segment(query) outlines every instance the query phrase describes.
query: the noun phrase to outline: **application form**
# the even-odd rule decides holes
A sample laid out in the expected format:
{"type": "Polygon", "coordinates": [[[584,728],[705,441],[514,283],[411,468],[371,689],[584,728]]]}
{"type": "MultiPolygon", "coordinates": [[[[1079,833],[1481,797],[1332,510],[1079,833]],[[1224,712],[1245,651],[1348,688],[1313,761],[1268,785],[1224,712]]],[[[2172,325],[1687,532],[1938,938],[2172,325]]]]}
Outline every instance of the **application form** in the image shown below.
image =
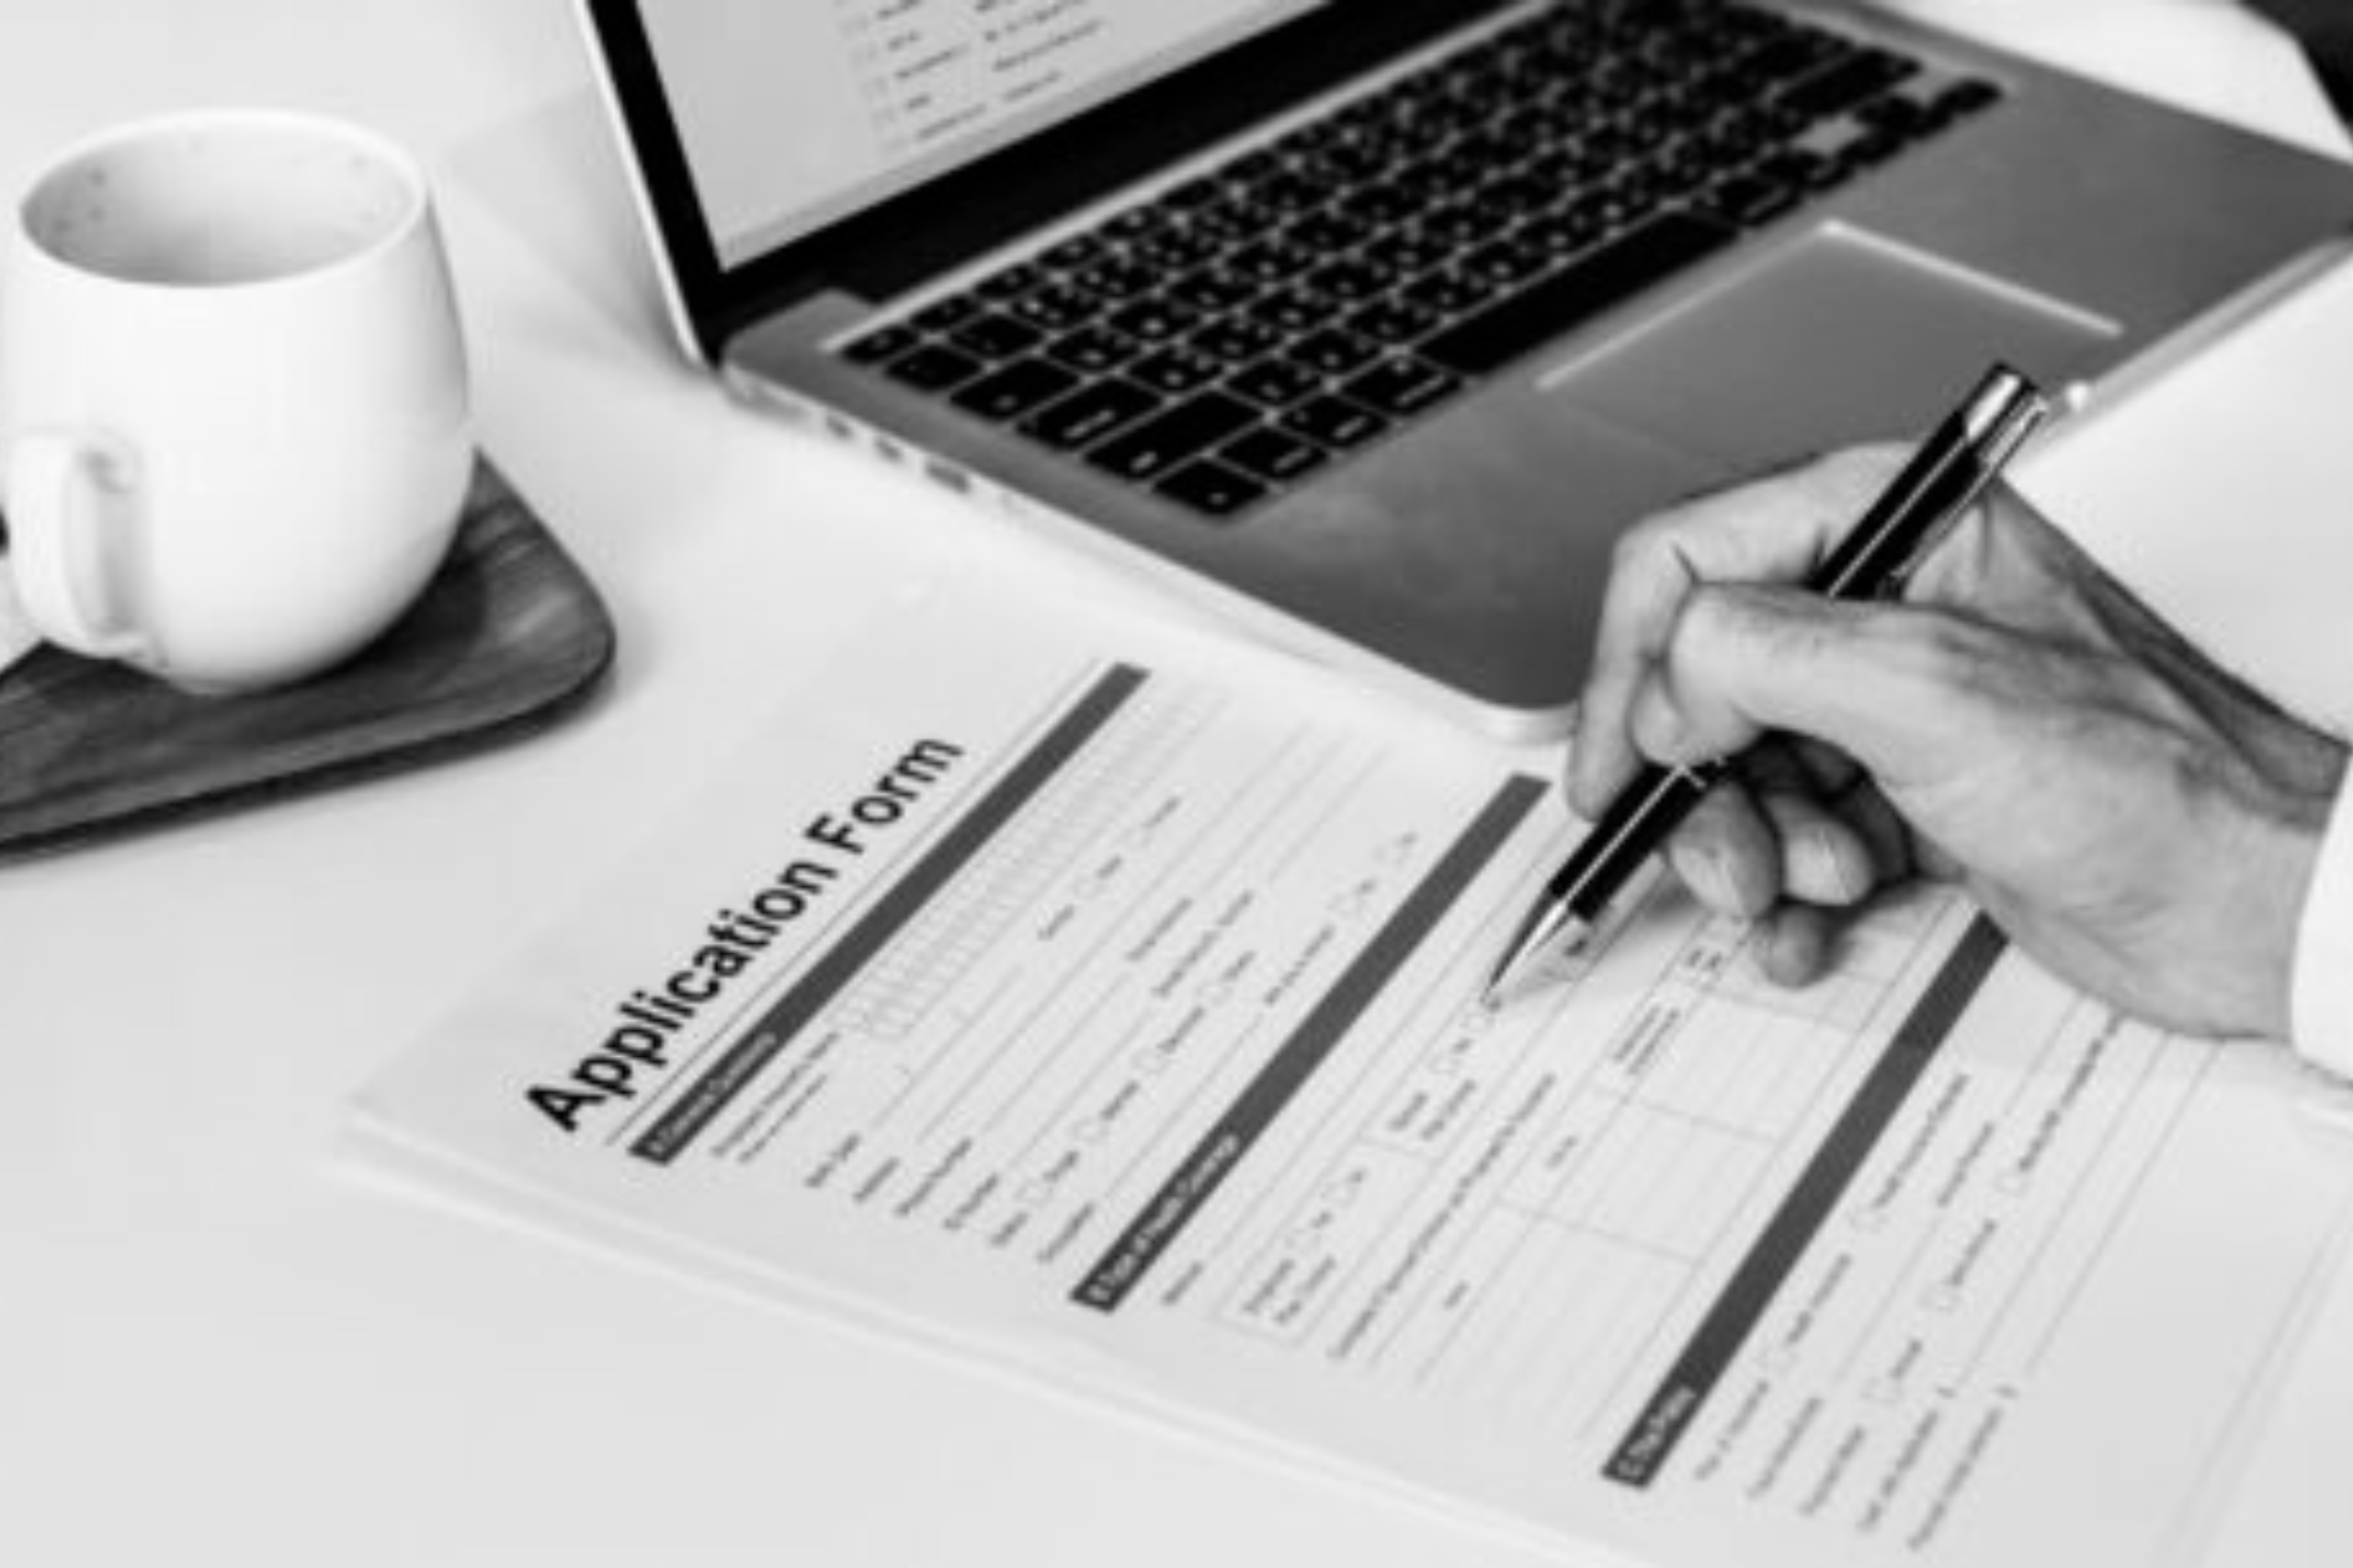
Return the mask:
{"type": "Polygon", "coordinates": [[[2187,1551],[2332,1259],[2353,1153],[2296,1114],[2297,1074],[2276,1048],[2183,1040],[2121,1020],[2019,960],[1987,920],[1950,892],[1915,888],[1862,920],[1828,979],[1794,992],[1762,980],[1737,928],[1652,885],[1549,990],[1491,1010],[1480,984],[1512,923],[1577,831],[1548,780],[1300,669],[1220,675],[1215,652],[1172,642],[1158,653],[944,604],[886,626],[788,706],[620,884],[390,1068],[355,1108],[358,1147],[439,1192],[927,1342],[1514,1529],[1663,1564],[1877,1562],[2131,1564],[2187,1551]]]}

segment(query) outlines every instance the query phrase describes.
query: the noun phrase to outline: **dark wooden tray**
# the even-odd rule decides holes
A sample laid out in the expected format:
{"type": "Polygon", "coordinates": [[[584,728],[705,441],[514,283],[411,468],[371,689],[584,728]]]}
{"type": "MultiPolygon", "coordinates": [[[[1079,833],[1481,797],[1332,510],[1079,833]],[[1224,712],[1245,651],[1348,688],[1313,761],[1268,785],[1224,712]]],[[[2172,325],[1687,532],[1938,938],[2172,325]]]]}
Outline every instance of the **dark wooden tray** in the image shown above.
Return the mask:
{"type": "Polygon", "coordinates": [[[339,667],[291,687],[242,698],[195,698],[131,670],[42,647],[0,677],[0,860],[77,845],[128,830],[185,821],[454,756],[540,728],[575,707],[597,688],[614,654],[614,630],[592,585],[497,471],[481,462],[449,558],[416,605],[381,639],[339,667]]]}

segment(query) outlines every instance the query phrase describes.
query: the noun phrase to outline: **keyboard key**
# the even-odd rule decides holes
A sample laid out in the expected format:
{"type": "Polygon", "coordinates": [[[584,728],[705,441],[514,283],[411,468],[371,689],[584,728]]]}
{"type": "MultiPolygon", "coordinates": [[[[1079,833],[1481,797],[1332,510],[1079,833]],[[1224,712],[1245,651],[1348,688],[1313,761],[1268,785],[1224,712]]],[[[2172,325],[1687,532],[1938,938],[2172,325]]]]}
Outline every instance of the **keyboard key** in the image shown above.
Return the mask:
{"type": "Polygon", "coordinates": [[[1880,51],[1865,51],[1827,70],[1812,74],[1785,89],[1775,101],[1813,119],[1847,110],[1916,71],[1916,66],[1880,51]]]}
{"type": "MultiPolygon", "coordinates": [[[[1591,226],[1598,234],[1625,227],[1652,211],[1657,204],[1631,187],[1614,180],[1587,189],[1562,213],[1564,218],[1591,226]]],[[[1726,159],[1726,167],[1744,160],[1726,159]]]]}
{"type": "Polygon", "coordinates": [[[1543,270],[1549,265],[1550,254],[1540,245],[1524,243],[1514,236],[1484,244],[1465,256],[1460,265],[1464,273],[1501,287],[1520,282],[1543,270]]]}
{"type": "Polygon", "coordinates": [[[1509,212],[1482,208],[1477,202],[1465,199],[1449,202],[1427,212],[1421,221],[1420,233],[1450,248],[1459,248],[1485,242],[1495,237],[1511,221],[1509,212]]]}
{"type": "Polygon", "coordinates": [[[1540,250],[1554,261],[1569,256],[1590,246],[1608,231],[1599,221],[1585,214],[1573,215],[1565,213],[1538,218],[1514,233],[1514,242],[1540,250]]]}
{"type": "Polygon", "coordinates": [[[1839,155],[1839,162],[1849,173],[1874,165],[1891,157],[1903,149],[1905,139],[1885,131],[1870,131],[1846,144],[1839,155]]]}
{"type": "Polygon", "coordinates": [[[1184,183],[1165,193],[1163,199],[1170,208],[1188,213],[1214,204],[1225,195],[1225,187],[1218,181],[1207,178],[1198,178],[1184,183]]]}
{"type": "Polygon", "coordinates": [[[1261,235],[1282,222],[1282,215],[1242,194],[1233,193],[1216,204],[1195,210],[1192,221],[1197,227],[1233,243],[1241,243],[1261,235]]]}
{"type": "Polygon", "coordinates": [[[1280,284],[1314,265],[1318,258],[1313,251],[1278,240],[1262,240],[1232,254],[1223,264],[1229,271],[1264,285],[1280,284]]]}
{"type": "Polygon", "coordinates": [[[1336,328],[1315,333],[1292,345],[1288,357],[1296,363],[1327,376],[1340,375],[1355,369],[1373,359],[1379,352],[1377,346],[1370,341],[1336,328]]]}
{"type": "Polygon", "coordinates": [[[1040,257],[1042,262],[1057,269],[1071,270],[1095,264],[1108,256],[1109,247],[1103,239],[1091,233],[1081,233],[1064,240],[1047,249],[1040,257]]]}
{"type": "Polygon", "coordinates": [[[1171,284],[1164,292],[1166,298],[1206,313],[1221,313],[1245,304],[1258,292],[1257,285],[1245,278],[1221,270],[1195,272],[1171,284]]]}
{"type": "Polygon", "coordinates": [[[1231,441],[1216,454],[1219,458],[1253,475],[1273,483],[1286,483],[1323,465],[1329,456],[1323,448],[1301,437],[1277,428],[1261,426],[1231,441]]]}
{"type": "Polygon", "coordinates": [[[954,394],[954,403],[999,423],[1009,421],[1074,389],[1080,382],[1077,373],[1043,359],[1032,358],[1019,361],[973,381],[954,394]]]}
{"type": "Polygon", "coordinates": [[[1719,170],[1698,142],[1679,142],[1648,159],[1644,166],[1646,178],[1661,199],[1669,199],[1706,183],[1719,170]]]}
{"type": "Polygon", "coordinates": [[[850,342],[842,350],[844,357],[855,363],[871,365],[894,358],[915,347],[921,340],[920,335],[906,326],[894,324],[882,327],[850,342]]]}
{"type": "Polygon", "coordinates": [[[1789,33],[1738,60],[1739,68],[1749,80],[1759,85],[1803,76],[1825,63],[1825,51],[1818,34],[1809,29],[1789,33]]]}
{"type": "Polygon", "coordinates": [[[1521,170],[1489,181],[1480,188],[1483,199],[1496,204],[1517,217],[1524,217],[1542,209],[1557,195],[1557,184],[1521,170]]]}
{"type": "Polygon", "coordinates": [[[1049,356],[1063,365],[1084,372],[1099,373],[1118,367],[1140,351],[1140,346],[1120,335],[1097,326],[1084,327],[1054,340],[1046,350],[1049,356]]]}
{"type": "Polygon", "coordinates": [[[1172,225],[1131,245],[1129,253],[1142,264],[1173,272],[1199,267],[1224,249],[1227,242],[1223,237],[1199,228],[1172,225]]]}
{"type": "Polygon", "coordinates": [[[1224,439],[1256,421],[1256,412],[1249,405],[1223,392],[1211,391],[1136,425],[1088,453],[1089,463],[1131,482],[1149,482],[1195,453],[1224,439]]]}
{"type": "Polygon", "coordinates": [[[1269,149],[1256,149],[1240,154],[1222,165],[1215,170],[1215,177],[1229,183],[1248,184],[1271,176],[1282,168],[1282,159],[1269,149]]]}
{"type": "Polygon", "coordinates": [[[1249,316],[1286,335],[1309,332],[1331,320],[1336,308],[1335,301],[1302,288],[1283,289],[1261,297],[1249,307],[1249,316]]]}
{"type": "Polygon", "coordinates": [[[1427,275],[1404,290],[1403,297],[1449,316],[1458,316],[1467,313],[1493,297],[1493,287],[1461,273],[1450,271],[1427,275]]]}
{"type": "Polygon", "coordinates": [[[1392,275],[1362,260],[1346,259],[1324,266],[1309,274],[1303,281],[1305,287],[1345,303],[1360,303],[1386,292],[1397,279],[1392,275]]]}
{"type": "Polygon", "coordinates": [[[1100,308],[1100,301],[1094,296],[1067,283],[1050,283],[1014,301],[1006,307],[1008,313],[1042,331],[1055,333],[1070,330],[1092,318],[1100,308]]]}
{"type": "Polygon", "coordinates": [[[1313,121],[1289,132],[1276,143],[1276,151],[1284,155],[1296,157],[1324,152],[1342,141],[1347,133],[1334,117],[1313,121]]]}
{"type": "MultiPolygon", "coordinates": [[[[1369,184],[1344,199],[1336,210],[1374,230],[1387,230],[1408,220],[1420,210],[1424,202],[1415,193],[1386,183],[1369,184]]],[[[1359,180],[1371,177],[1368,174],[1353,176],[1359,180]]]]}
{"type": "Polygon", "coordinates": [[[1214,322],[1192,337],[1193,347],[1230,363],[1240,364],[1256,358],[1279,346],[1286,339],[1280,332],[1247,316],[1235,316],[1214,322]]]}
{"type": "Polygon", "coordinates": [[[1156,344],[1179,336],[1199,323],[1199,314],[1159,295],[1133,301],[1112,313],[1105,323],[1111,328],[1145,344],[1156,344]]]}
{"type": "Polygon", "coordinates": [[[1429,235],[1413,229],[1381,234],[1364,248],[1362,259],[1398,278],[1423,272],[1442,263],[1453,254],[1452,247],[1429,235]]]}
{"type": "Polygon", "coordinates": [[[1281,419],[1282,427],[1334,449],[1343,449],[1367,442],[1389,427],[1389,420],[1369,409],[1339,397],[1326,394],[1304,403],[1281,419]]]}
{"type": "Polygon", "coordinates": [[[1930,111],[1923,101],[1894,92],[1870,99],[1852,111],[1855,119],[1878,131],[1902,138],[1909,138],[1918,134],[1928,120],[1930,111]]]}
{"type": "MultiPolygon", "coordinates": [[[[1714,148],[1720,159],[1728,164],[1745,163],[1766,150],[1786,140],[1790,131],[1772,113],[1761,108],[1749,108],[1719,119],[1706,132],[1708,143],[1714,148]]],[[[1810,122],[1813,116],[1783,104],[1782,113],[1794,115],[1799,127],[1810,122]]]]}
{"type": "Polygon", "coordinates": [[[1822,169],[1826,160],[1817,153],[1805,148],[1793,146],[1779,150],[1758,164],[1755,173],[1779,185],[1801,190],[1813,190],[1821,181],[1822,169]]]}
{"type": "Polygon", "coordinates": [[[911,319],[913,325],[926,332],[943,333],[972,318],[983,309],[981,301],[969,294],[947,296],[916,312],[911,319]]]}
{"type": "Polygon", "coordinates": [[[1050,404],[1022,422],[1018,428],[1050,445],[1071,449],[1082,448],[1160,408],[1162,399],[1144,389],[1117,379],[1097,382],[1050,404]]]}
{"type": "Polygon", "coordinates": [[[1554,204],[1566,189],[1589,177],[1582,169],[1577,147],[1572,144],[1550,146],[1538,153],[1522,165],[1520,173],[1527,178],[1540,183],[1544,193],[1538,205],[1543,207],[1554,204]]]}
{"type": "Polygon", "coordinates": [[[1423,205],[1445,199],[1456,187],[1455,173],[1439,159],[1427,158],[1404,165],[1392,171],[1387,179],[1388,186],[1405,194],[1423,205]]]}
{"type": "Polygon", "coordinates": [[[1157,392],[1172,395],[1181,395],[1206,387],[1226,372],[1225,363],[1183,345],[1168,346],[1130,366],[1126,373],[1135,381],[1157,392]]]}
{"type": "Polygon", "coordinates": [[[1045,274],[1038,267],[1029,264],[1017,264],[1003,269],[984,278],[975,286],[975,292],[988,300],[1006,300],[1026,292],[1044,280],[1045,274]]]}
{"type": "Polygon", "coordinates": [[[1041,341],[1040,332],[1008,316],[991,314],[977,315],[950,334],[950,341],[959,348],[984,358],[1003,359],[1025,353],[1041,341]]]}
{"type": "Polygon", "coordinates": [[[1359,153],[1336,158],[1320,152],[1311,151],[1291,156],[1291,168],[1295,174],[1325,190],[1327,202],[1339,194],[1354,191],[1368,176],[1363,166],[1365,160],[1359,153]]]}
{"type": "Polygon", "coordinates": [[[1102,233],[1113,241],[1136,242],[1161,233],[1175,221],[1175,212],[1155,203],[1130,209],[1114,216],[1103,225],[1102,233]]]}
{"type": "Polygon", "coordinates": [[[1696,209],[1728,223],[1751,226],[1766,222],[1796,204],[1800,191],[1757,173],[1733,175],[1711,185],[1695,202],[1696,209]]]}
{"type": "Polygon", "coordinates": [[[1301,175],[1287,169],[1253,183],[1252,193],[1256,199],[1279,212],[1290,214],[1304,214],[1322,205],[1329,193],[1325,187],[1301,175]]]}
{"type": "Polygon", "coordinates": [[[1257,403],[1275,408],[1283,408],[1322,389],[1325,380],[1323,374],[1280,356],[1261,360],[1234,374],[1227,383],[1234,391],[1257,403]]]}
{"type": "Polygon", "coordinates": [[[1158,283],[1158,274],[1153,269],[1122,256],[1114,256],[1080,270],[1072,276],[1078,285],[1095,294],[1115,301],[1125,301],[1151,291],[1158,283]]]}
{"type": "Polygon", "coordinates": [[[1965,78],[1954,82],[1943,89],[1931,102],[1932,111],[1943,121],[1979,112],[1999,101],[2003,95],[2001,89],[1991,82],[1975,78],[1965,78]]]}
{"type": "Polygon", "coordinates": [[[1418,414],[1453,395],[1463,384],[1458,376],[1410,356],[1393,356],[1347,382],[1339,389],[1346,396],[1392,416],[1400,418],[1418,414]]]}
{"type": "Polygon", "coordinates": [[[1527,290],[1505,299],[1422,344],[1422,353],[1440,365],[1467,375],[1490,372],[1709,255],[1729,242],[1733,232],[1718,223],[1679,211],[1659,217],[1594,250],[1527,290]]]}
{"type": "Polygon", "coordinates": [[[1349,317],[1344,324],[1351,331],[1386,344],[1408,343],[1436,330],[1442,321],[1437,312],[1408,298],[1395,296],[1372,302],[1349,317]]]}
{"type": "Polygon", "coordinates": [[[1158,493],[1193,510],[1216,517],[1227,517],[1267,496],[1268,488],[1242,472],[1212,460],[1201,460],[1180,468],[1155,487],[1158,493]]]}
{"type": "Polygon", "coordinates": [[[926,392],[943,392],[980,373],[985,368],[981,361],[950,347],[928,343],[889,362],[888,374],[902,382],[926,392]]]}
{"type": "Polygon", "coordinates": [[[1284,231],[1284,238],[1292,244],[1327,254],[1350,252],[1371,238],[1372,226],[1362,221],[1331,210],[1309,214],[1284,231]]]}

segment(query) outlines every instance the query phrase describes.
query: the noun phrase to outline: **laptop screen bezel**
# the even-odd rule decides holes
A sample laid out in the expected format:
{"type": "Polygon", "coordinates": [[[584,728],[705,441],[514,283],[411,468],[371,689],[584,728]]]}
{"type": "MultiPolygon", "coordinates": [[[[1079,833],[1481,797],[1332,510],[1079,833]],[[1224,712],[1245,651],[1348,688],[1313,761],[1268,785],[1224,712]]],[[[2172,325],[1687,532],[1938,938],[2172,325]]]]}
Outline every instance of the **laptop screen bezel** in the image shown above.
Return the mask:
{"type": "Polygon", "coordinates": [[[1112,190],[1481,15],[1506,8],[1515,0],[1336,0],[915,187],[730,267],[722,266],[660,76],[638,0],[579,0],[670,277],[695,346],[714,363],[733,334],[824,289],[843,289],[878,301],[1112,190]]]}

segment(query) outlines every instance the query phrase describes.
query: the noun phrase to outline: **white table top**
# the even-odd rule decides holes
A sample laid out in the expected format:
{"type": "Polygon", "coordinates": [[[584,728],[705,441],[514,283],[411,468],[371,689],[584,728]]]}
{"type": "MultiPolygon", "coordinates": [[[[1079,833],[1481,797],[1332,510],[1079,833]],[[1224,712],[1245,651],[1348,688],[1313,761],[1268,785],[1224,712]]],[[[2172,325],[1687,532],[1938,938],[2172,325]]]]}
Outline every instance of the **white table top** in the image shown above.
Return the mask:
{"type": "MultiPolygon", "coordinates": [[[[0,872],[0,1562],[319,1563],[1182,1563],[1235,1560],[1508,1565],[1537,1559],[1449,1525],[1141,1430],[694,1285],[384,1199],[335,1166],[330,1143],[352,1090],[549,924],[680,804],[778,686],[897,589],[950,566],[1178,617],[1174,606],[732,404],[675,356],[563,0],[22,0],[0,8],[0,186],[16,189],[47,148],[109,120],[200,102],[271,101],[358,116],[415,145],[438,181],[474,351],[483,438],[606,591],[622,636],[618,682],[585,717],[524,747],[270,811],[0,872]]],[[[2149,594],[2256,675],[2341,718],[2353,701],[2334,651],[2353,540],[2338,523],[2353,476],[2341,415],[2353,354],[2353,271],[2334,276],[2047,454],[2034,485],[2149,594]]],[[[2117,3],[1949,0],[1989,30],[2315,140],[2334,134],[2291,55],[2234,14],[2198,0],[2155,0],[2120,31],[2117,3]]],[[[2342,1562],[2353,1535],[2353,1288],[2331,1297],[2220,1538],[2216,1561],[2268,1567],[2342,1562]]]]}

